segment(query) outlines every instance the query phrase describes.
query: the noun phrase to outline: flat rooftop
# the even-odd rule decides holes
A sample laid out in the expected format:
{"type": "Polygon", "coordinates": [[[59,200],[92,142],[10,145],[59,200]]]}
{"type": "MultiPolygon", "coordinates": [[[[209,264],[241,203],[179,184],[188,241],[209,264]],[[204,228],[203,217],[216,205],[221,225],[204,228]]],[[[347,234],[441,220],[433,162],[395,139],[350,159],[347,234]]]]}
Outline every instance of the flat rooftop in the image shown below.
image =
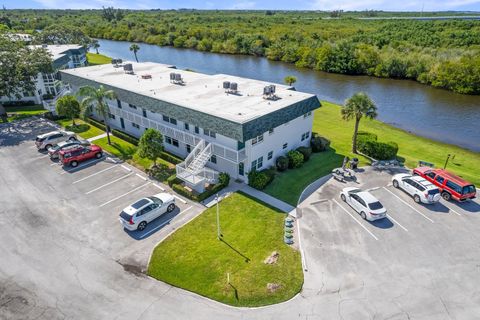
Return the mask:
{"type": "Polygon", "coordinates": [[[307,99],[311,99],[315,95],[291,90],[291,87],[276,83],[276,94],[279,99],[275,101],[262,98],[264,87],[273,83],[222,74],[211,75],[175,69],[170,65],[149,62],[139,63],[132,62],[134,74],[126,74],[122,67],[115,67],[110,64],[64,70],[61,72],[91,80],[97,83],[111,86],[191,109],[242,124],[262,116],[276,111],[307,99]],[[237,82],[238,86],[238,94],[227,94],[223,88],[223,81],[237,82]],[[181,85],[170,83],[170,72],[180,73],[185,84],[181,85]],[[150,75],[152,79],[142,79],[142,75],[150,75]]]}
{"type": "Polygon", "coordinates": [[[82,45],[71,44],[67,44],[65,45],[48,45],[44,46],[40,45],[32,45],[29,47],[34,48],[42,48],[42,47],[48,51],[52,56],[53,61],[54,61],[61,58],[67,54],[65,53],[69,50],[78,50],[82,49],[82,45]]]}

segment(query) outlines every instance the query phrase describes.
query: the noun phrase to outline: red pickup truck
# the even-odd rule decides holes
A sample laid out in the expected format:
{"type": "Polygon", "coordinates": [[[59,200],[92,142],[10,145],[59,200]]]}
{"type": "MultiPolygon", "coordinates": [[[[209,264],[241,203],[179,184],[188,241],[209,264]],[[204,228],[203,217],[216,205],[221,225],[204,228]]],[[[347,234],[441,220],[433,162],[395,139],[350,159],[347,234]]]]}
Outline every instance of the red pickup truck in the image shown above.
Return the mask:
{"type": "Polygon", "coordinates": [[[464,201],[470,199],[474,199],[476,196],[476,190],[475,186],[471,183],[443,169],[435,169],[428,167],[418,167],[413,170],[413,175],[418,175],[423,177],[427,180],[431,182],[438,187],[440,191],[443,198],[448,201],[448,200],[453,199],[459,201],[464,201]]]}
{"type": "Polygon", "coordinates": [[[78,145],[78,147],[59,151],[59,158],[61,163],[65,166],[69,166],[76,167],[81,162],[94,158],[98,159],[102,157],[103,153],[102,148],[96,145],[92,144],[93,145],[86,146],[78,145]]]}

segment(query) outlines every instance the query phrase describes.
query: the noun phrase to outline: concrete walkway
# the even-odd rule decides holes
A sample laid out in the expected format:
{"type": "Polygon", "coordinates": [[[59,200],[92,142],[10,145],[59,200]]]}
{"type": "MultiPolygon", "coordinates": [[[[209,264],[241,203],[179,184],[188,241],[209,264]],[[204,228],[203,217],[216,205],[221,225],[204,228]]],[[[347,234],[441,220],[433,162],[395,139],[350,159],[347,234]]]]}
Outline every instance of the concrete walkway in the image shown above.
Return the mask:
{"type": "MultiPolygon", "coordinates": [[[[223,189],[218,192],[219,200],[220,201],[227,197],[236,192],[242,188],[242,184],[234,182],[231,182],[227,187],[223,189]]],[[[216,195],[213,195],[201,202],[204,205],[208,208],[213,207],[216,203],[216,195]]]]}
{"type": "Polygon", "coordinates": [[[240,191],[242,191],[249,195],[254,197],[266,203],[287,213],[289,213],[295,209],[295,207],[267,194],[263,192],[253,188],[245,184],[242,184],[240,191]]]}
{"type": "Polygon", "coordinates": [[[103,133],[103,134],[89,138],[89,139],[86,140],[90,142],[106,137],[108,135],[105,133],[103,133]]]}

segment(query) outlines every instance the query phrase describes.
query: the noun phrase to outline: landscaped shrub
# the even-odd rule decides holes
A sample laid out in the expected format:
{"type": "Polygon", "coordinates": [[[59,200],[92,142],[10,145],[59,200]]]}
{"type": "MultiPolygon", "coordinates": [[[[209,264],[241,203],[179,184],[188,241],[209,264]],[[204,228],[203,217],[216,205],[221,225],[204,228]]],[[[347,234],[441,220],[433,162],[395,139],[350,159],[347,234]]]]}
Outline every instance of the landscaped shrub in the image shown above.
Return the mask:
{"type": "Polygon", "coordinates": [[[289,168],[298,168],[302,166],[304,161],[304,158],[303,154],[295,150],[292,150],[288,152],[287,155],[289,162],[289,168]]]}
{"type": "Polygon", "coordinates": [[[309,160],[312,153],[312,148],[310,147],[302,147],[304,146],[297,148],[296,150],[302,154],[304,158],[304,162],[307,162],[309,160]]]}
{"type": "Polygon", "coordinates": [[[377,136],[374,134],[366,132],[360,132],[357,136],[357,148],[360,152],[377,160],[388,160],[393,159],[396,157],[398,150],[398,145],[394,142],[377,142],[377,136]]]}
{"type": "Polygon", "coordinates": [[[164,164],[157,164],[157,165],[150,168],[145,169],[145,172],[150,176],[158,180],[163,182],[168,180],[171,176],[175,176],[174,173],[175,173],[175,169],[170,168],[168,165],[164,164]]]}
{"type": "Polygon", "coordinates": [[[330,140],[317,134],[318,133],[312,133],[312,137],[310,141],[310,144],[313,152],[317,153],[318,152],[326,151],[329,148],[330,144],[330,140]]]}
{"type": "Polygon", "coordinates": [[[139,139],[135,137],[124,132],[114,129],[112,130],[113,135],[132,144],[138,147],[139,139]]]}
{"type": "Polygon", "coordinates": [[[227,186],[228,186],[230,181],[230,177],[228,173],[223,172],[219,174],[218,183],[226,187],[227,186]]]}
{"type": "Polygon", "coordinates": [[[205,190],[205,191],[199,194],[194,191],[187,190],[183,185],[181,180],[177,183],[175,183],[171,186],[174,191],[183,196],[191,200],[199,202],[204,200],[217,193],[222,190],[225,186],[224,184],[218,183],[214,185],[209,185],[205,190]]]}
{"type": "Polygon", "coordinates": [[[183,160],[180,158],[166,151],[163,151],[160,156],[160,158],[164,160],[173,164],[178,164],[182,162],[183,160]]]}
{"type": "Polygon", "coordinates": [[[287,157],[283,156],[279,156],[276,160],[276,167],[278,171],[284,171],[288,169],[288,167],[289,161],[287,157]]]}
{"type": "Polygon", "coordinates": [[[182,183],[182,179],[181,181],[180,179],[176,177],[176,174],[171,175],[166,181],[167,183],[171,188],[174,184],[180,184],[182,183]]]}
{"type": "Polygon", "coordinates": [[[274,178],[274,170],[270,170],[266,169],[268,170],[259,171],[253,170],[249,172],[248,177],[248,184],[252,187],[259,190],[263,190],[274,178]]]}
{"type": "Polygon", "coordinates": [[[8,101],[2,102],[2,104],[7,110],[5,111],[9,112],[8,109],[8,107],[22,106],[31,106],[35,105],[35,102],[32,100],[28,100],[24,101],[8,101]]]}
{"type": "Polygon", "coordinates": [[[104,124],[92,118],[88,117],[87,117],[83,120],[86,122],[102,130],[106,130],[106,128],[104,124]]]}

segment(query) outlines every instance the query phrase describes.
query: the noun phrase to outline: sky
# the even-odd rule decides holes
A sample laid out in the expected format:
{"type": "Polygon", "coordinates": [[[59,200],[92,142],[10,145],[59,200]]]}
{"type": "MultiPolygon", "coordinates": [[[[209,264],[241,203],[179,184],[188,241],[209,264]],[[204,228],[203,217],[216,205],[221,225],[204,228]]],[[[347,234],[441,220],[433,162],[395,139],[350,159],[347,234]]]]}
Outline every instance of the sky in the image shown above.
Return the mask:
{"type": "Polygon", "coordinates": [[[480,0],[372,0],[281,0],[84,0],[80,1],[58,0],[0,0],[0,5],[4,5],[8,9],[20,8],[69,9],[81,9],[100,8],[103,6],[112,6],[118,8],[143,9],[173,9],[184,8],[207,9],[253,9],[300,10],[364,10],[369,9],[389,11],[434,11],[444,11],[448,10],[463,11],[480,11],[480,0]]]}

